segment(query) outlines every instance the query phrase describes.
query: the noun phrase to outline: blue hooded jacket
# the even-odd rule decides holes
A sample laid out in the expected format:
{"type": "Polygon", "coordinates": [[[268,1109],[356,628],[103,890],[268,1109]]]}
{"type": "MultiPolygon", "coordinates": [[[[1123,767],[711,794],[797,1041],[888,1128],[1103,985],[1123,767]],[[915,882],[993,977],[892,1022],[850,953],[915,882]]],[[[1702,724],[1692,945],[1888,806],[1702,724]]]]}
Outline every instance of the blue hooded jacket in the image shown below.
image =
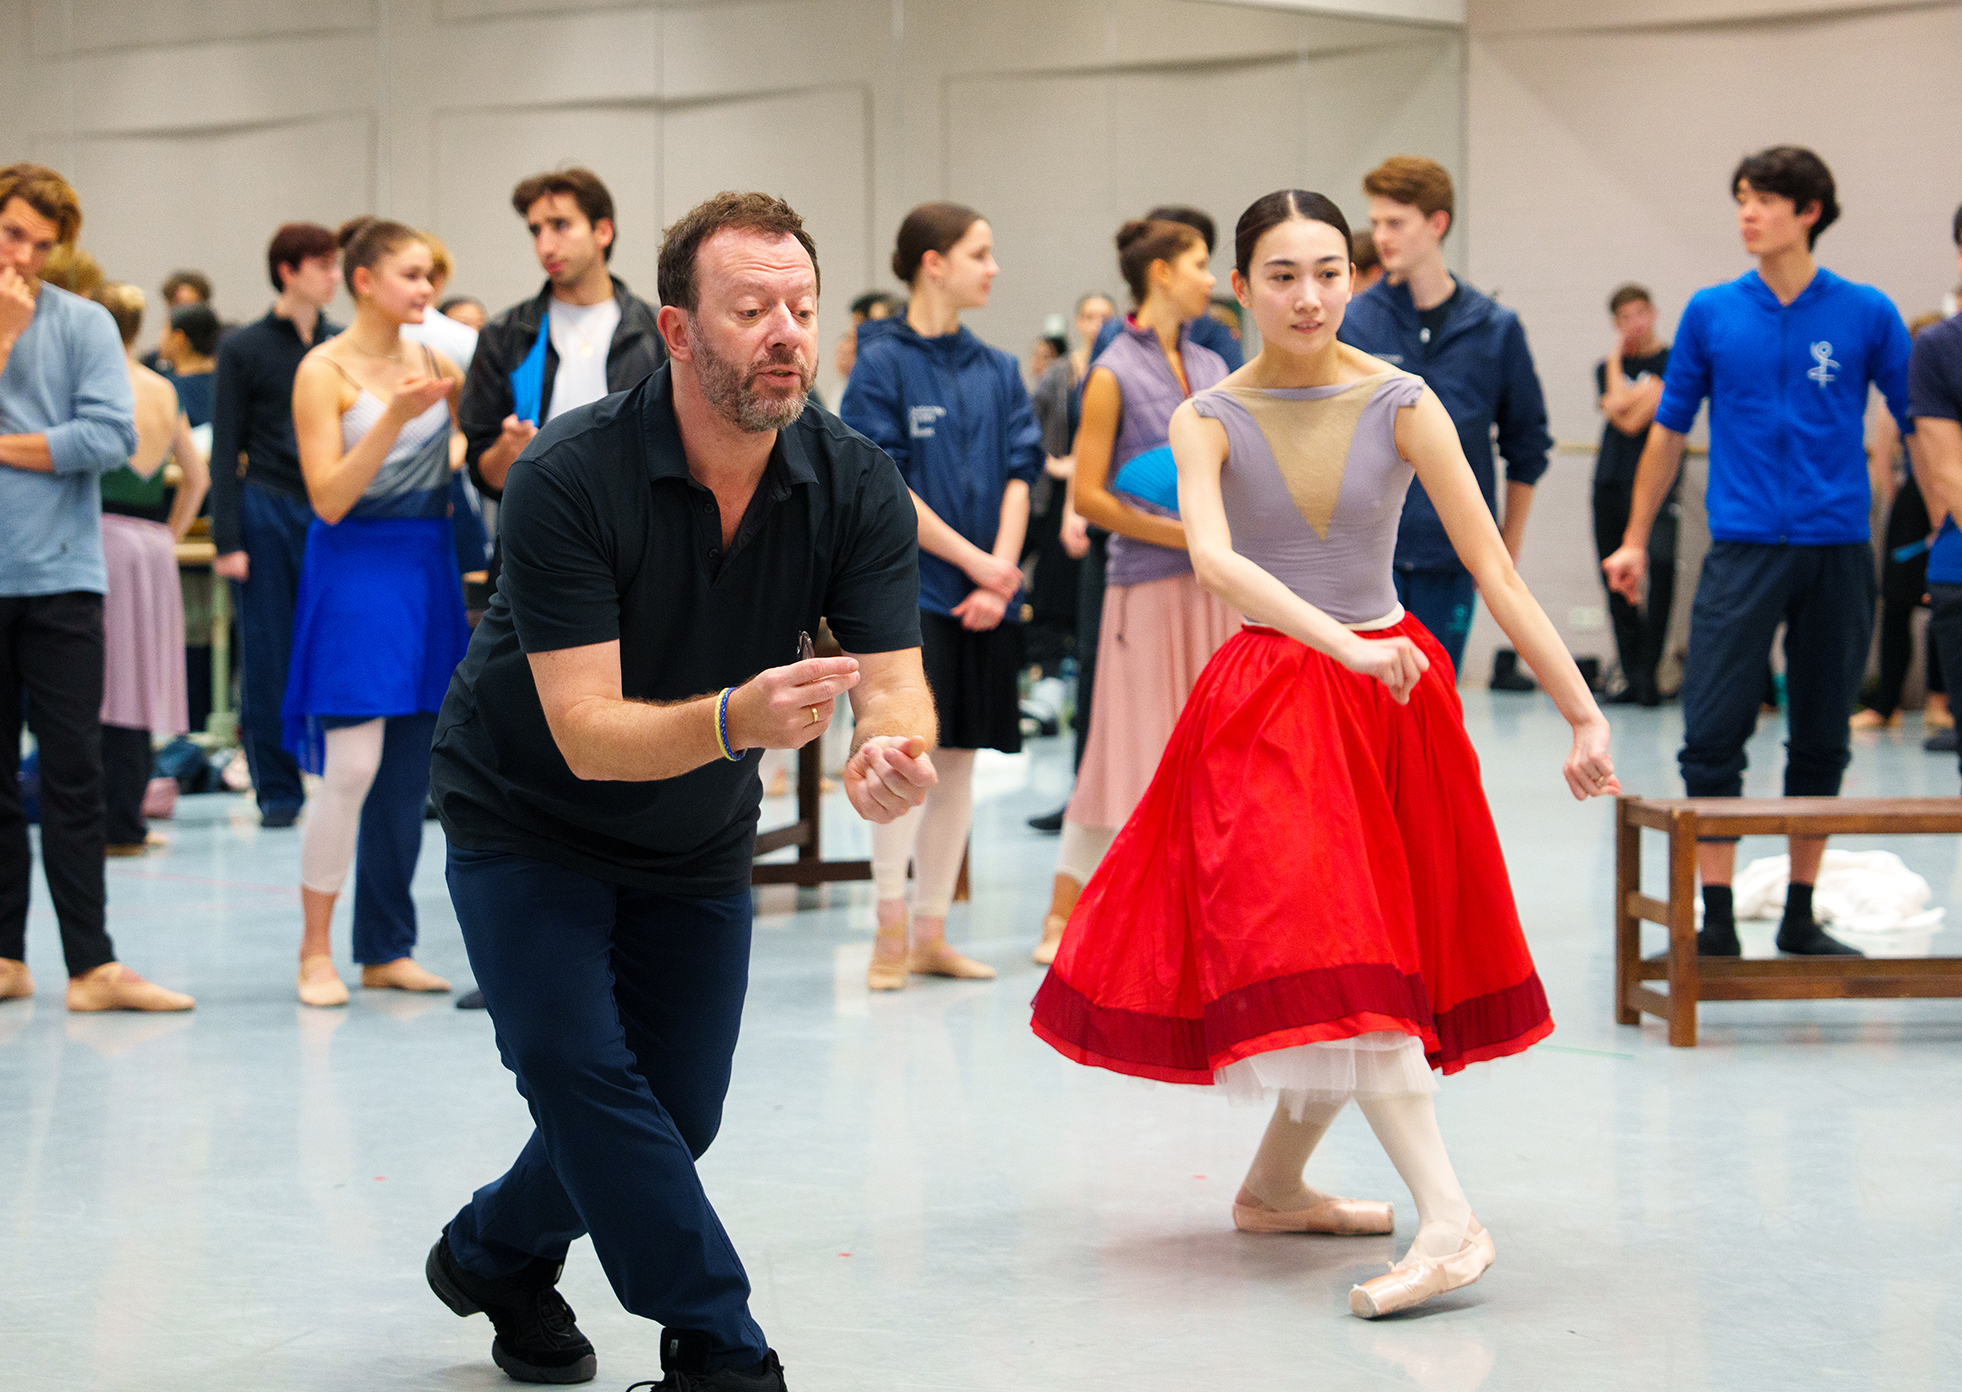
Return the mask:
{"type": "Polygon", "coordinates": [[[1895,306],[1879,291],[1820,269],[1790,305],[1782,305],[1755,269],[1728,283],[1693,294],[1679,324],[1654,422],[1686,435],[1705,396],[1710,400],[1709,482],[1705,493],[1710,532],[1715,540],[1766,544],[1829,545],[1867,542],[1870,499],[1864,424],[1870,388],[1877,384],[1904,434],[1913,430],[1908,404],[1909,335],[1895,306]]]}
{"type": "MultiPolygon", "coordinates": [[[[943,521],[982,550],[992,550],[999,527],[1003,492],[1011,479],[1033,484],[1044,463],[1041,433],[1016,360],[962,328],[947,336],[923,337],[899,316],[860,325],[857,357],[840,405],[840,418],[881,447],[894,461],[908,487],[943,521]]],[[[920,608],[946,616],[977,588],[959,567],[920,549],[920,608]]],[[[1018,605],[1009,605],[1009,620],[1018,618],[1018,605]]]]}
{"type": "MultiPolygon", "coordinates": [[[[1507,481],[1533,486],[1545,472],[1551,443],[1543,394],[1519,316],[1459,279],[1456,303],[1434,343],[1422,342],[1420,317],[1407,286],[1383,281],[1350,303],[1337,336],[1343,342],[1421,377],[1440,399],[1457,427],[1462,447],[1489,505],[1497,515],[1497,486],[1492,430],[1497,426],[1497,452],[1505,457],[1507,481]]],[[[1393,563],[1400,570],[1462,570],[1462,565],[1422,484],[1413,482],[1407,495],[1393,563]]]]}

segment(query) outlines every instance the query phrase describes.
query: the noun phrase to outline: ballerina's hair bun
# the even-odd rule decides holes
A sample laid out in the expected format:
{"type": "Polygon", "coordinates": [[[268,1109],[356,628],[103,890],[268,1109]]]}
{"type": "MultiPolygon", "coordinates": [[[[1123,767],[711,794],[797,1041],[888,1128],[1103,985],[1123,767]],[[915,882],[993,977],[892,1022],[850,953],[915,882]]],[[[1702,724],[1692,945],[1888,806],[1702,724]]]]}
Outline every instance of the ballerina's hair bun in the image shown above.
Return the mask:
{"type": "Polygon", "coordinates": [[[911,285],[918,276],[925,255],[929,250],[945,255],[961,240],[975,223],[982,220],[981,214],[968,206],[947,202],[923,204],[910,212],[900,226],[891,263],[892,272],[901,282],[911,285]]]}
{"type": "Polygon", "coordinates": [[[1149,290],[1149,273],[1152,263],[1162,260],[1169,262],[1196,246],[1204,246],[1204,239],[1198,230],[1184,223],[1161,220],[1132,219],[1124,223],[1116,235],[1119,268],[1132,294],[1135,305],[1142,306],[1149,290]]]}
{"type": "Polygon", "coordinates": [[[415,230],[402,223],[369,215],[361,215],[345,221],[336,232],[336,240],[341,250],[343,275],[350,295],[355,294],[354,274],[357,269],[372,268],[381,259],[411,242],[421,242],[424,238],[415,230]]]}

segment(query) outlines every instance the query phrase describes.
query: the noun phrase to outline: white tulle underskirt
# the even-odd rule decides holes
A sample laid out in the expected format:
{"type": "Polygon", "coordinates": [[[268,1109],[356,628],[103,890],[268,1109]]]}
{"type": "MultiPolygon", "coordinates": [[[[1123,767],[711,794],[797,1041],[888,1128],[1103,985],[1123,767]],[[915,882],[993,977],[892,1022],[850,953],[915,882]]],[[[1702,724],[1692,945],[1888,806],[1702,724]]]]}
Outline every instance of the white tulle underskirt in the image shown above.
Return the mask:
{"type": "Polygon", "coordinates": [[[1284,1102],[1298,1120],[1306,1104],[1436,1093],[1439,1087],[1419,1039],[1401,1032],[1379,1031],[1343,1039],[1305,1044],[1255,1055],[1214,1071],[1214,1082],[1233,1103],[1284,1102]]]}

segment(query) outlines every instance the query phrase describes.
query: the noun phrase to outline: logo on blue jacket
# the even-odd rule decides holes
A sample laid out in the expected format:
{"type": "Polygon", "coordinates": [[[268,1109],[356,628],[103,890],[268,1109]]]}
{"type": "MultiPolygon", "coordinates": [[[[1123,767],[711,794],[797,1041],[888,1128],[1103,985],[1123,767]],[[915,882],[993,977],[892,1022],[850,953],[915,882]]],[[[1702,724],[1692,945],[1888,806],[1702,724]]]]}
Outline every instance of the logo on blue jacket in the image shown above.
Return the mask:
{"type": "Polygon", "coordinates": [[[1836,371],[1842,366],[1831,357],[1832,345],[1827,340],[1811,343],[1810,352],[1816,365],[1805,373],[1807,377],[1819,384],[1822,390],[1835,379],[1836,371]]]}
{"type": "Polygon", "coordinates": [[[938,420],[946,415],[946,409],[938,405],[914,405],[909,410],[909,431],[911,438],[931,438],[935,436],[935,426],[938,420]]]}

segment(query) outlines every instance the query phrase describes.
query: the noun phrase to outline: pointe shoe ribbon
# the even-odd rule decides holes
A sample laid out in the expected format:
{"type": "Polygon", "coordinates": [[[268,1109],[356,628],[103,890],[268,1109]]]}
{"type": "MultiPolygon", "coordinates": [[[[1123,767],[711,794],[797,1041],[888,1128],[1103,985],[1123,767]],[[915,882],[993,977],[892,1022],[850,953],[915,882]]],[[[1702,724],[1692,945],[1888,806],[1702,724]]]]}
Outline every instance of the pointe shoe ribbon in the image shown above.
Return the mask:
{"type": "Polygon", "coordinates": [[[67,1010],[77,1013],[114,1011],[171,1012],[192,1010],[195,1003],[193,997],[152,984],[121,963],[111,961],[69,981],[66,996],[67,1010]]]}
{"type": "Polygon", "coordinates": [[[321,1008],[346,1006],[349,1001],[349,991],[335,969],[330,956],[323,954],[305,958],[301,961],[297,983],[298,1000],[304,1005],[321,1008]]]}
{"type": "Polygon", "coordinates": [[[1444,1258],[1420,1257],[1384,1275],[1352,1288],[1349,1299],[1352,1313],[1367,1320],[1413,1307],[1449,1291],[1469,1285],[1479,1279],[1495,1260],[1495,1248],[1488,1233],[1474,1219],[1460,1250],[1444,1258]]]}
{"type": "Polygon", "coordinates": [[[452,989],[450,983],[423,968],[410,957],[402,957],[386,963],[362,966],[361,982],[364,989],[395,989],[409,992],[446,993],[452,989]]]}
{"type": "Polygon", "coordinates": [[[1251,1233],[1306,1233],[1352,1236],[1390,1234],[1394,1226],[1394,1209],[1391,1203],[1331,1197],[1304,1209],[1281,1211],[1237,1203],[1233,1205],[1233,1221],[1238,1230],[1251,1233]]]}
{"type": "Polygon", "coordinates": [[[33,996],[35,987],[32,976],[24,962],[14,959],[0,959],[0,1000],[12,998],[27,998],[33,996]]]}
{"type": "Polygon", "coordinates": [[[914,946],[907,960],[907,969],[913,974],[977,980],[994,979],[997,974],[994,968],[964,955],[942,941],[934,941],[914,946]]]}

